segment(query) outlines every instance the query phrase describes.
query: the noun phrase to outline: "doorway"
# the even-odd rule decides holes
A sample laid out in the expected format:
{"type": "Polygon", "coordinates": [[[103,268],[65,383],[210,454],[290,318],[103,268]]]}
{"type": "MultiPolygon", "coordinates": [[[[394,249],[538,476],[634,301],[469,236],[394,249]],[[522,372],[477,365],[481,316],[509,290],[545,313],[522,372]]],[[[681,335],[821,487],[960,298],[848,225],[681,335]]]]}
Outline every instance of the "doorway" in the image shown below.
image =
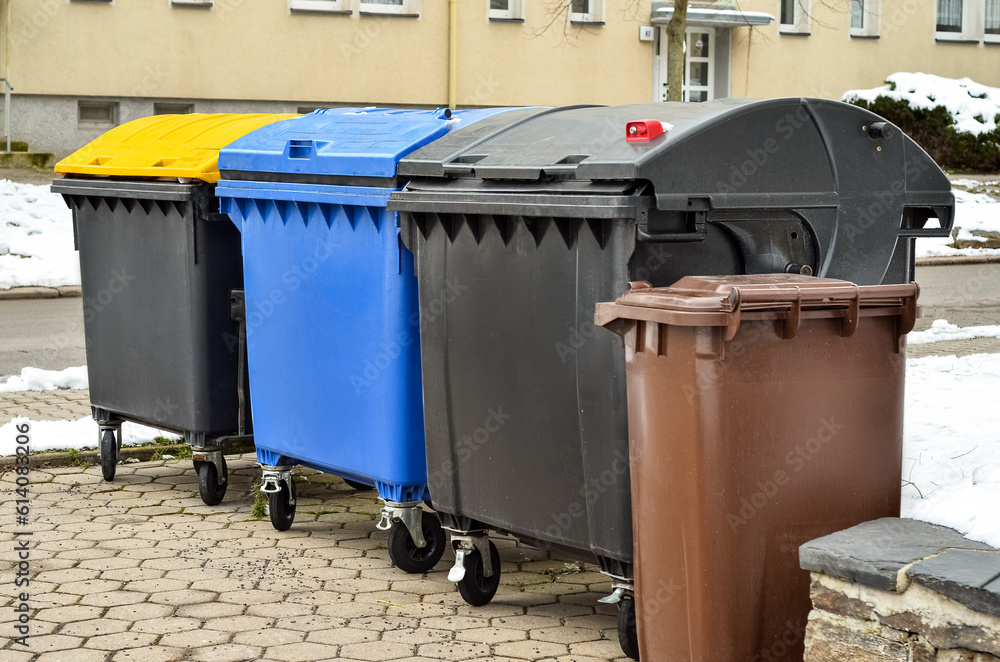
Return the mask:
{"type": "MultiPolygon", "coordinates": [[[[682,91],[682,100],[686,102],[701,102],[716,98],[715,74],[717,33],[714,27],[689,26],[686,31],[684,76],[682,91]]],[[[666,29],[660,28],[657,43],[657,82],[655,100],[666,101],[668,92],[667,73],[667,45],[668,41],[666,29]]]]}

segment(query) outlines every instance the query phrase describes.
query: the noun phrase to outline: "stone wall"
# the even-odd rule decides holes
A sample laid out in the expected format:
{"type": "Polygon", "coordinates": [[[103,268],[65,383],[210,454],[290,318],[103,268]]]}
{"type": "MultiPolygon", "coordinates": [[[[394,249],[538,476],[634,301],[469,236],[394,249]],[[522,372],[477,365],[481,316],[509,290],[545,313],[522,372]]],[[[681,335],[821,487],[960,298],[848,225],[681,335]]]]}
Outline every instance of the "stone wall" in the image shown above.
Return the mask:
{"type": "Polygon", "coordinates": [[[808,543],[800,549],[801,566],[811,572],[813,609],[807,626],[805,662],[1000,662],[1000,552],[982,543],[970,541],[953,530],[913,520],[885,519],[867,523],[808,543]]]}

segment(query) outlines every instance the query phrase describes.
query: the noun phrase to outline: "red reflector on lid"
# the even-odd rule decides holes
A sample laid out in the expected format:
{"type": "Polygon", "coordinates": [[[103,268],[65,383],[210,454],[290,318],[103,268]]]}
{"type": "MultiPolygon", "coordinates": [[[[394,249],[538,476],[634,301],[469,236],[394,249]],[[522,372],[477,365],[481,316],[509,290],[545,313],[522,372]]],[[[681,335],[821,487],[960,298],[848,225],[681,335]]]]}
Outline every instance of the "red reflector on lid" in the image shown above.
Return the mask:
{"type": "Polygon", "coordinates": [[[626,138],[627,142],[644,142],[649,141],[664,133],[664,128],[662,122],[658,120],[640,120],[627,123],[626,128],[626,138]]]}

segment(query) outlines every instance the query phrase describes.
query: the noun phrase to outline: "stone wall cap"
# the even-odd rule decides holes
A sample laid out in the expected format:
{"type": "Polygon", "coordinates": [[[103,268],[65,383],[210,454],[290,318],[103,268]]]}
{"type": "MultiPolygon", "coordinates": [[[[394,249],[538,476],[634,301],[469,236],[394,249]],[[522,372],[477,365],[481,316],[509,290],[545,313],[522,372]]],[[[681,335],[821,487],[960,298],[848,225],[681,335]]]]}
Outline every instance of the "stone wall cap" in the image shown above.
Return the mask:
{"type": "Polygon", "coordinates": [[[805,570],[821,573],[832,577],[882,590],[896,591],[898,572],[904,567],[950,549],[997,551],[984,543],[969,540],[953,529],[920,521],[900,518],[885,518],[865,523],[806,543],[799,548],[800,565],[805,570]]]}
{"type": "Polygon", "coordinates": [[[962,549],[948,549],[939,555],[920,561],[907,570],[906,574],[912,581],[962,604],[974,611],[1000,617],[1000,551],[986,551],[962,549]]]}

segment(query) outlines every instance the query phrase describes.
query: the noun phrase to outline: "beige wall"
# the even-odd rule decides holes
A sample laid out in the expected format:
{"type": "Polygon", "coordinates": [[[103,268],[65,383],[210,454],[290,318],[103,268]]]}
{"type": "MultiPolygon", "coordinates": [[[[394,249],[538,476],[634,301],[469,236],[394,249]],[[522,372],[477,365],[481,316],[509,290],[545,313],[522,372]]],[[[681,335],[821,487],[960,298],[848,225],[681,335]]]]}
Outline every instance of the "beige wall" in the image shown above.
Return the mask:
{"type": "MultiPolygon", "coordinates": [[[[448,88],[448,0],[423,0],[418,19],[289,13],[286,0],[217,0],[213,9],[171,7],[168,0],[116,0],[112,3],[53,0],[11,0],[11,28],[4,39],[9,46],[9,71],[19,94],[287,100],[392,104],[446,105],[448,88]]],[[[620,103],[648,101],[652,72],[652,44],[638,40],[638,26],[648,22],[649,1],[642,0],[639,14],[624,21],[614,0],[609,1],[607,26],[582,30],[560,21],[540,37],[532,37],[551,19],[540,1],[529,0],[525,24],[494,23],[487,20],[487,0],[459,0],[458,105],[620,103]]]]}
{"type": "MultiPolygon", "coordinates": [[[[968,77],[983,84],[1000,87],[1000,45],[936,43],[934,35],[936,3],[931,0],[882,0],[883,12],[880,39],[859,39],[849,36],[849,0],[812,0],[811,36],[780,36],[777,23],[762,28],[734,30],[732,96],[770,97],[793,96],[812,96],[839,99],[846,90],[880,86],[889,74],[900,71],[931,73],[952,78],[968,77]]],[[[778,17],[779,0],[741,0],[744,10],[763,11],[778,17]]]]}

